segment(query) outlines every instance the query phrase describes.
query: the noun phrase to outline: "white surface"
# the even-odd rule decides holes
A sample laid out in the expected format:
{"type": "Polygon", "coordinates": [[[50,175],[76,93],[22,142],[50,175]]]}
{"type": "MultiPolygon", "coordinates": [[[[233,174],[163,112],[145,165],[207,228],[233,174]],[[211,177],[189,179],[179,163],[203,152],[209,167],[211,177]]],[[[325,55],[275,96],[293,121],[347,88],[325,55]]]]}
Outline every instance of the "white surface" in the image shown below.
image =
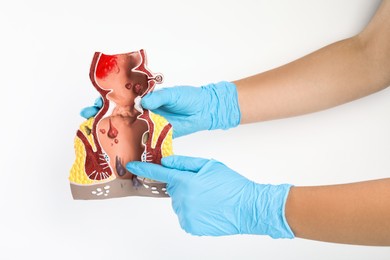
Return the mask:
{"type": "MultiPolygon", "coordinates": [[[[390,248],[384,248],[341,245],[301,240],[273,240],[265,236],[193,237],[182,231],[167,199],[153,199],[133,197],[102,201],[72,201],[67,176],[74,159],[73,142],[75,131],[82,119],[78,114],[81,108],[92,103],[97,96],[88,78],[90,63],[94,52],[119,53],[143,48],[147,50],[151,71],[164,73],[166,86],[181,84],[199,85],[222,80],[234,80],[281,65],[334,41],[354,35],[367,23],[379,4],[379,0],[255,1],[96,1],[25,1],[0,1],[1,99],[0,105],[3,117],[1,127],[1,169],[2,182],[0,192],[0,259],[390,259],[390,248]]],[[[210,157],[220,160],[247,177],[259,182],[270,183],[288,182],[297,185],[316,185],[349,182],[389,177],[390,163],[390,89],[330,110],[301,117],[243,126],[229,131],[205,132],[175,140],[174,147],[177,154],[210,157]]]]}

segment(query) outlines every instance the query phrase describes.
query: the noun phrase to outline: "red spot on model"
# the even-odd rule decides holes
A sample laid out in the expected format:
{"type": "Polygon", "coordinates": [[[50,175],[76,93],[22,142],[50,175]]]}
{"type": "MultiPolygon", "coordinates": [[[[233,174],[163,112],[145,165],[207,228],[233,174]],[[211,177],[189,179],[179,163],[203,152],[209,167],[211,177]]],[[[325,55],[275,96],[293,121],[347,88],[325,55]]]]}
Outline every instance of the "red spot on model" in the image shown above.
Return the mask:
{"type": "Polygon", "coordinates": [[[107,134],[109,138],[113,139],[117,137],[118,133],[118,130],[114,127],[112,123],[111,118],[109,120],[109,130],[107,134]]]}
{"type": "Polygon", "coordinates": [[[117,65],[117,57],[114,55],[109,55],[101,54],[99,62],[96,69],[96,77],[100,78],[101,79],[105,78],[107,75],[115,69],[117,72],[119,69],[119,67],[117,65]]]}
{"type": "Polygon", "coordinates": [[[106,130],[104,129],[100,129],[100,132],[103,134],[107,133],[106,132],[106,130]]]}

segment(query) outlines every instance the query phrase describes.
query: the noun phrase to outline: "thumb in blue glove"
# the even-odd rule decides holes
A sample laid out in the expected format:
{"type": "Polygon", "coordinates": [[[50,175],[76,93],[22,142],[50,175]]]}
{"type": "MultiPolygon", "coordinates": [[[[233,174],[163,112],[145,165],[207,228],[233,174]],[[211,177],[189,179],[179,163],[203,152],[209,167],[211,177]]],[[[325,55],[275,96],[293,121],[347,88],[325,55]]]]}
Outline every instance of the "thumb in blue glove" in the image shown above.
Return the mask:
{"type": "Polygon", "coordinates": [[[127,164],[127,170],[139,176],[167,183],[167,192],[171,196],[173,208],[178,217],[181,227],[187,232],[194,235],[201,235],[216,236],[238,234],[257,234],[268,235],[274,238],[293,238],[294,235],[286,220],[284,210],[286,201],[291,185],[287,184],[279,185],[265,185],[252,182],[218,161],[180,156],[170,156],[162,159],[162,165],[139,162],[131,162],[127,164]]]}
{"type": "Polygon", "coordinates": [[[223,81],[221,82],[200,87],[180,86],[167,88],[150,93],[143,97],[141,103],[143,108],[150,110],[166,118],[173,125],[173,137],[175,138],[199,131],[203,130],[228,129],[236,126],[240,123],[241,115],[239,107],[237,90],[234,83],[223,81]]]}

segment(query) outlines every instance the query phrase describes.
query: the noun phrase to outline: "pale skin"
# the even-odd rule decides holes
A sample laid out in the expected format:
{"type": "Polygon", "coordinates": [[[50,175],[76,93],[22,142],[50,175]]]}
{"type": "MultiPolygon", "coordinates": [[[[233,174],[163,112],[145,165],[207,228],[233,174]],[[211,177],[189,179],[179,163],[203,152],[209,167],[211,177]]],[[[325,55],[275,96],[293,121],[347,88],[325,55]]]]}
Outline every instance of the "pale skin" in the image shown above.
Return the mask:
{"type": "MultiPolygon", "coordinates": [[[[314,112],[336,106],[365,96],[381,90],[390,85],[390,0],[384,0],[374,16],[364,30],[356,36],[331,44],[302,58],[280,67],[234,82],[238,90],[239,102],[242,115],[241,123],[249,123],[288,117],[314,112]]],[[[296,237],[330,242],[367,245],[377,245],[390,246],[390,178],[385,179],[339,185],[304,187],[293,187],[290,192],[286,204],[286,218],[296,237]]]]}

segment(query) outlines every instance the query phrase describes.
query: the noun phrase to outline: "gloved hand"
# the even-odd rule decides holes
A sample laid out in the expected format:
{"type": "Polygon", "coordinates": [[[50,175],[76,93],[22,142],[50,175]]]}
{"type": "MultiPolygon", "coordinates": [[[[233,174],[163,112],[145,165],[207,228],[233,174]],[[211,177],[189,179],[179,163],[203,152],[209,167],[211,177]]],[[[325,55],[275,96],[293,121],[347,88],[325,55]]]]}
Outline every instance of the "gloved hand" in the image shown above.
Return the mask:
{"type": "Polygon", "coordinates": [[[226,129],[235,127],[240,123],[241,115],[239,107],[237,90],[235,84],[224,81],[216,84],[211,84],[201,87],[179,86],[160,90],[150,93],[143,97],[141,103],[142,107],[162,116],[166,118],[173,126],[173,137],[179,137],[203,130],[226,129]]]}
{"type": "MultiPolygon", "coordinates": [[[[173,126],[173,138],[178,137],[203,130],[228,129],[236,126],[240,123],[241,115],[238,102],[238,96],[236,86],[232,83],[224,81],[216,84],[211,84],[200,87],[181,86],[163,89],[150,93],[143,97],[141,103],[142,107],[162,116],[166,118],[173,126]]],[[[103,105],[102,99],[98,98],[95,102],[94,106],[84,108],[80,114],[87,119],[95,115],[103,105]]]]}
{"type": "Polygon", "coordinates": [[[96,99],[94,105],[89,107],[83,108],[80,113],[80,115],[86,119],[87,119],[96,115],[98,111],[102,108],[103,104],[103,101],[101,97],[100,97],[96,99]]]}
{"type": "Polygon", "coordinates": [[[167,192],[171,196],[173,208],[178,217],[181,226],[185,231],[194,235],[201,235],[216,236],[238,234],[257,234],[268,235],[274,238],[291,238],[295,237],[286,220],[284,211],[286,201],[291,185],[287,184],[279,185],[265,185],[252,182],[218,161],[180,156],[170,156],[162,159],[162,165],[140,162],[128,162],[127,169],[136,175],[167,183],[167,192]]]}

